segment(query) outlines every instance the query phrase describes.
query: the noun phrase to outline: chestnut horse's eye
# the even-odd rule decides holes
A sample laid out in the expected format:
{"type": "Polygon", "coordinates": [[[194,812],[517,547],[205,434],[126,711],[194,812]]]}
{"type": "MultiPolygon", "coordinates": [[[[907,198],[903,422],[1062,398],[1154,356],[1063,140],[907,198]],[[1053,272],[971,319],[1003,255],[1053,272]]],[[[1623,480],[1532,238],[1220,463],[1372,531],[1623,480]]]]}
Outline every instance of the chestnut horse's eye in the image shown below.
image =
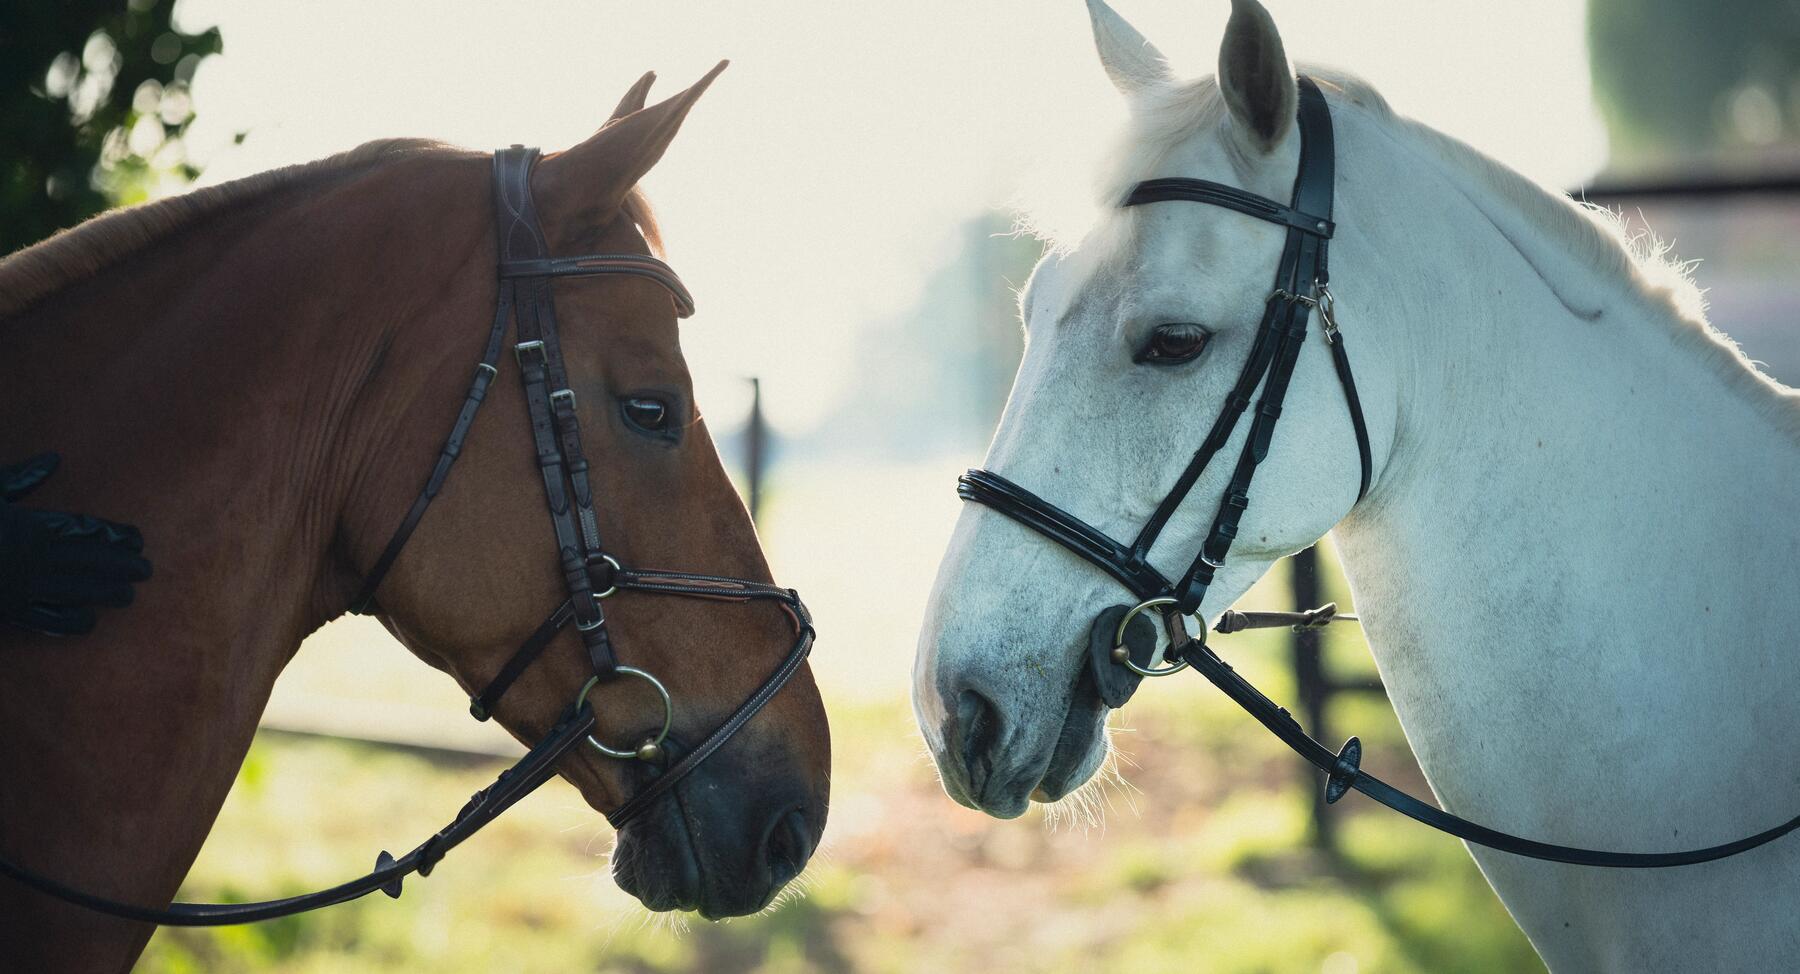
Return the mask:
{"type": "Polygon", "coordinates": [[[1159,365],[1181,364],[1193,360],[1204,350],[1210,336],[1206,329],[1196,323],[1171,323],[1161,325],[1154,329],[1146,346],[1133,357],[1135,362],[1159,365]]]}
{"type": "Polygon", "coordinates": [[[671,411],[665,402],[656,398],[641,396],[621,398],[621,407],[626,420],[632,425],[646,432],[655,433],[666,433],[670,423],[671,411]]]}

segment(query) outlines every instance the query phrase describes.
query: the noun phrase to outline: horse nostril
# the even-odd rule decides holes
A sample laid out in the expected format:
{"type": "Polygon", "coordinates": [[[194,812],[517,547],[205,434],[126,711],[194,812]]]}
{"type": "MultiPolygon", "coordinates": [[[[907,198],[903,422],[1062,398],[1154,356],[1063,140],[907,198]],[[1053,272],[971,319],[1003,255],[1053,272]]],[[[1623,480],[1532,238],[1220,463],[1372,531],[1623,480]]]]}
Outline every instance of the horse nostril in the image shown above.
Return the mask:
{"type": "Polygon", "coordinates": [[[811,841],[810,832],[800,809],[792,809],[782,816],[771,831],[766,852],[773,885],[777,887],[784,885],[800,873],[811,854],[811,841]]]}
{"type": "Polygon", "coordinates": [[[973,689],[965,689],[958,697],[957,718],[962,740],[961,755],[973,789],[979,793],[992,769],[999,749],[1002,723],[998,708],[985,696],[973,689]]]}

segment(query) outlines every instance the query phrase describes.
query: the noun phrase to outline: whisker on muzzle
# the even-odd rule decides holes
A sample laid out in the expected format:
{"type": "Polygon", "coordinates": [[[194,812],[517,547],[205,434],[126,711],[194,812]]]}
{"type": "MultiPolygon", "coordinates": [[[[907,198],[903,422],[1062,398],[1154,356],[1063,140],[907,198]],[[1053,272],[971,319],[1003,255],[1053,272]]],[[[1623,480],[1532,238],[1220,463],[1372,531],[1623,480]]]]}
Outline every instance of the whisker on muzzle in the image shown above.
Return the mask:
{"type": "Polygon", "coordinates": [[[1084,833],[1096,828],[1104,830],[1106,814],[1117,811],[1121,801],[1134,816],[1140,814],[1135,798],[1143,793],[1125,778],[1121,765],[1138,766],[1118,746],[1113,733],[1115,729],[1109,727],[1105,736],[1106,756],[1089,780],[1059,800],[1044,807],[1044,823],[1051,831],[1078,830],[1084,833]]]}

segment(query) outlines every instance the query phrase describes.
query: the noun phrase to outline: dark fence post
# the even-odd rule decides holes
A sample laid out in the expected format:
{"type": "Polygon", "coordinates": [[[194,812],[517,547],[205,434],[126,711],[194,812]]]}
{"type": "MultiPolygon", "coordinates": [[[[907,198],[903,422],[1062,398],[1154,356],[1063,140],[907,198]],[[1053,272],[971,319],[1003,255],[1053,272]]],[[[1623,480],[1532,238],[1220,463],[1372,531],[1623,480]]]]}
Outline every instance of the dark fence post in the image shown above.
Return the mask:
{"type": "MultiPolygon", "coordinates": [[[[1326,722],[1326,709],[1332,686],[1323,669],[1321,630],[1310,629],[1292,632],[1291,640],[1297,696],[1303,722],[1309,733],[1319,740],[1332,741],[1326,722]]],[[[1290,576],[1293,605],[1296,610],[1307,610],[1322,604],[1318,574],[1318,555],[1316,547],[1309,547],[1290,558],[1290,576]]],[[[1334,855],[1336,850],[1333,820],[1326,805],[1318,773],[1309,766],[1303,766],[1306,790],[1311,800],[1312,840],[1314,846],[1334,855]]]]}
{"type": "Polygon", "coordinates": [[[763,469],[766,440],[766,427],[761,402],[760,378],[750,377],[752,397],[746,432],[746,447],[745,474],[748,511],[754,523],[758,521],[761,510],[763,469]]]}

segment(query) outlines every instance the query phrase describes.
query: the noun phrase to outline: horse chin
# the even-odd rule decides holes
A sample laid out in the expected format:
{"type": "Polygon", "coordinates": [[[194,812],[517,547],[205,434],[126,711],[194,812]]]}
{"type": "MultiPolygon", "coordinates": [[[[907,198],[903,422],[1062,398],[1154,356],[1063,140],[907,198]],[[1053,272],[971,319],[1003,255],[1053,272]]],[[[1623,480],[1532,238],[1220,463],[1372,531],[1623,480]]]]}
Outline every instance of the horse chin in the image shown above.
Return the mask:
{"type": "Polygon", "coordinates": [[[674,802],[664,801],[653,812],[619,832],[611,859],[614,880],[620,888],[638,899],[647,909],[658,912],[677,911],[691,912],[699,909],[703,886],[699,863],[690,834],[674,802]]]}
{"type": "Polygon", "coordinates": [[[1031,800],[1043,803],[1056,802],[1085,784],[1100,768],[1107,754],[1105,721],[1109,710],[1101,701],[1085,666],[1074,688],[1073,700],[1060,732],[1049,764],[1030,796],[1031,800]]]}
{"type": "Polygon", "coordinates": [[[685,911],[713,921],[756,913],[767,907],[781,889],[801,871],[813,845],[804,825],[783,820],[774,827],[783,834],[778,838],[799,853],[742,877],[736,876],[735,871],[719,869],[718,855],[704,853],[695,843],[696,829],[690,827],[685,812],[674,802],[665,802],[664,807],[631,824],[620,833],[611,861],[615,883],[654,912],[685,911]]]}
{"type": "MultiPolygon", "coordinates": [[[[809,794],[806,782],[798,776],[770,775],[767,770],[779,755],[751,751],[741,764],[704,766],[620,830],[612,857],[612,870],[616,884],[652,911],[686,911],[711,921],[756,913],[767,907],[778,893],[803,871],[823,831],[826,811],[823,799],[809,794]]],[[[682,753],[679,741],[668,739],[671,760],[682,753]]]]}

